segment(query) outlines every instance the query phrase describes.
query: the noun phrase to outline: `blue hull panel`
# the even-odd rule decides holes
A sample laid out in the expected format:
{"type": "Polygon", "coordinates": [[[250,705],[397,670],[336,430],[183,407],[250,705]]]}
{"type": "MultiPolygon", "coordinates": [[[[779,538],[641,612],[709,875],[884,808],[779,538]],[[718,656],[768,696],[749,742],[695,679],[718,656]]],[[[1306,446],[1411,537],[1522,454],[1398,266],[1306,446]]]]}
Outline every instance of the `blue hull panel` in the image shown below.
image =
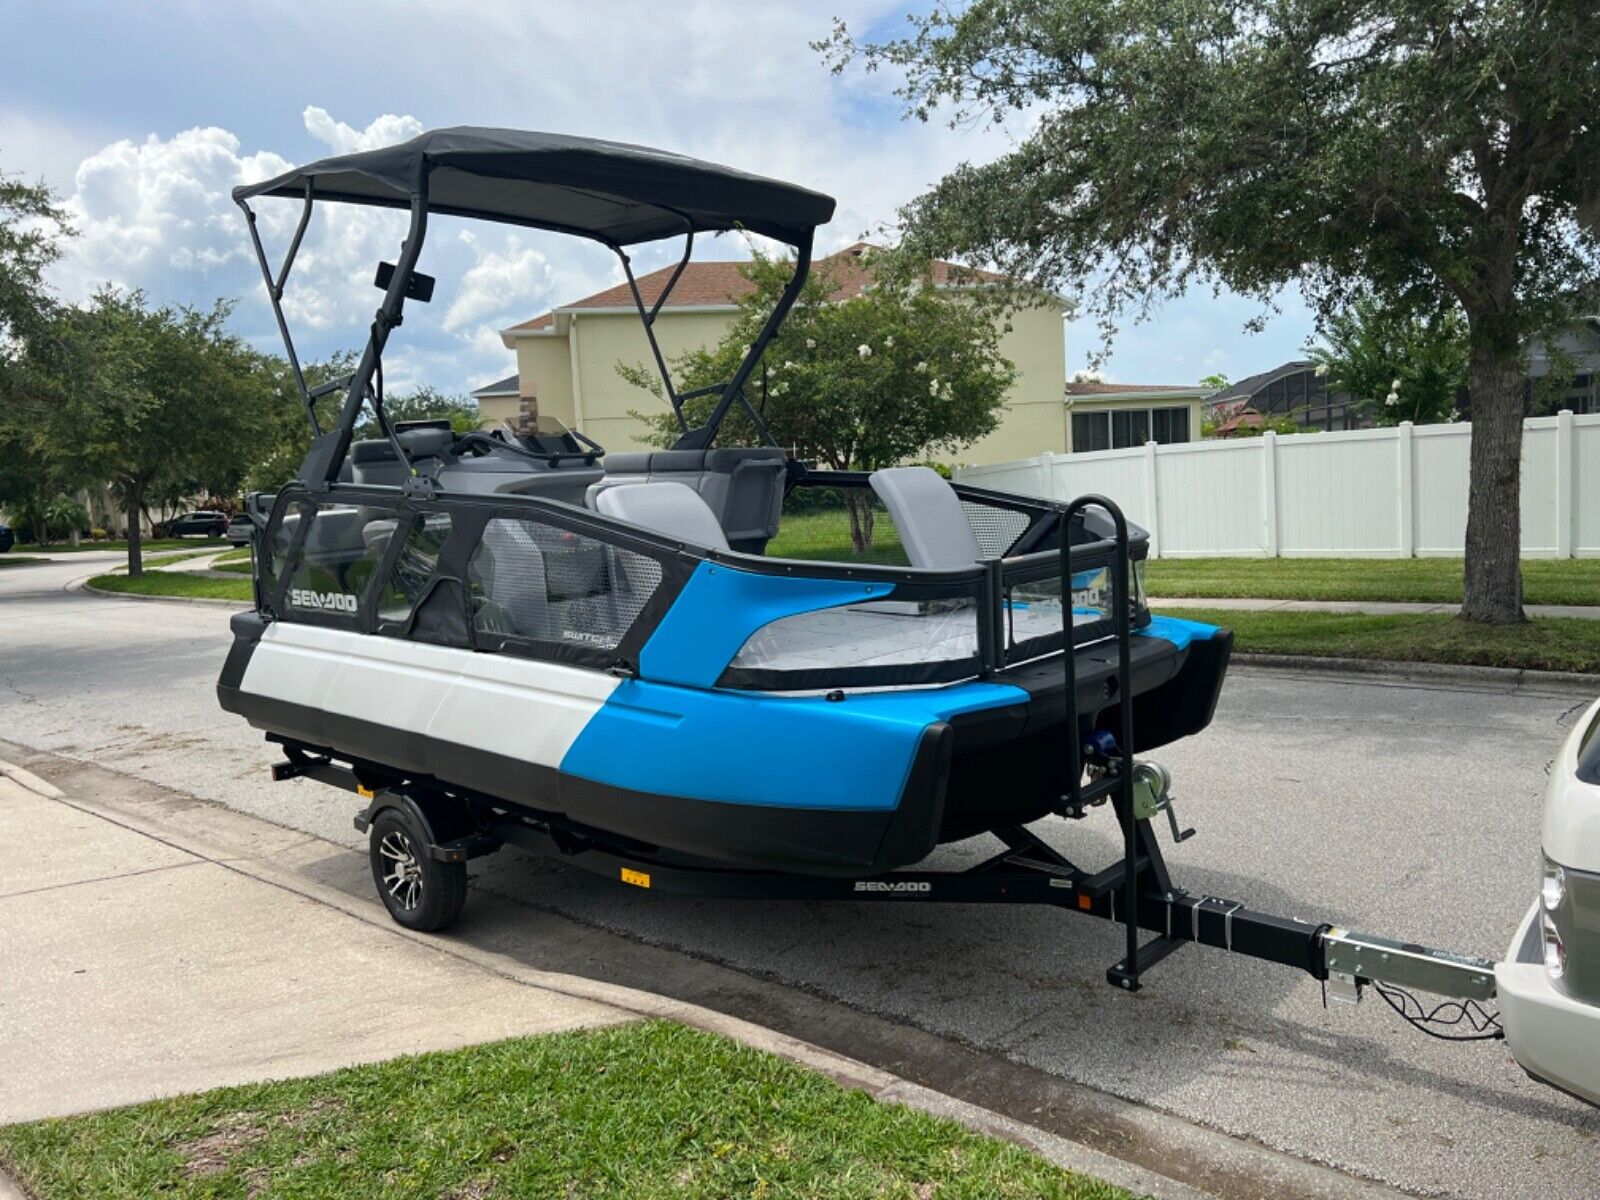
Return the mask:
{"type": "Polygon", "coordinates": [[[624,681],[589,722],[561,763],[563,773],[634,791],[739,804],[829,810],[892,810],[900,801],[917,747],[927,727],[963,714],[1027,703],[1026,692],[1007,685],[977,682],[934,689],[849,694],[844,700],[677,687],[639,680],[624,681]]]}

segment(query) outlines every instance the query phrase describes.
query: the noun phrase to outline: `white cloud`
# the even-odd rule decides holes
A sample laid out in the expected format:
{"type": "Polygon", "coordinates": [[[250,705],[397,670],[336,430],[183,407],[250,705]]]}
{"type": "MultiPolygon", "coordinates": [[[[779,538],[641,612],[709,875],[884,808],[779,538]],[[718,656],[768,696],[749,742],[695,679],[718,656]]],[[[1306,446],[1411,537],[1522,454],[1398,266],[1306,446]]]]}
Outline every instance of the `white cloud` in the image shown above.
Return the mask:
{"type": "Polygon", "coordinates": [[[308,105],[302,112],[302,121],[307,132],[327,145],[331,153],[340,155],[380,148],[408,140],[422,133],[425,127],[415,117],[385,114],[375,119],[363,129],[357,130],[345,123],[334,119],[324,108],[308,105]]]}
{"type": "MultiPolygon", "coordinates": [[[[444,314],[442,325],[447,332],[458,332],[472,323],[482,323],[486,318],[496,317],[508,325],[524,319],[540,304],[548,306],[555,294],[556,279],[546,256],[513,233],[506,238],[503,248],[479,252],[477,259],[462,277],[454,299],[444,314]]],[[[479,239],[468,231],[463,231],[462,244],[475,247],[479,239]]]]}
{"type": "MultiPolygon", "coordinates": [[[[193,128],[164,141],[153,136],[141,142],[118,140],[85,157],[75,172],[73,190],[64,205],[77,231],[53,277],[69,299],[78,299],[102,282],[159,289],[163,281],[180,276],[192,280],[200,300],[212,279],[249,253],[226,218],[233,209],[228,192],[246,178],[237,138],[220,128],[193,128]]],[[[257,156],[249,164],[255,169],[282,169],[288,164],[257,156]]]]}
{"type": "MultiPolygon", "coordinates": [[[[204,305],[221,296],[242,299],[237,323],[266,349],[277,350],[276,334],[242,213],[230,198],[232,188],[289,170],[291,162],[271,149],[245,149],[236,135],[223,128],[188,129],[171,137],[116,141],[88,153],[77,166],[65,204],[77,233],[52,271],[52,282],[68,301],[81,301],[102,284],[145,289],[155,301],[204,305]]],[[[451,336],[449,354],[429,353],[426,334],[408,359],[397,337],[389,377],[397,387],[427,365],[441,374],[412,379],[460,390],[485,371],[504,371],[508,356],[495,337],[496,325],[525,318],[521,306],[552,302],[555,280],[547,258],[514,232],[491,229],[487,234],[437,239],[429,246],[431,265],[442,274],[442,295],[456,291],[442,326],[451,336]]],[[[371,286],[377,261],[395,257],[407,223],[402,213],[345,205],[318,205],[286,287],[283,306],[303,358],[360,345],[375,301],[371,286]]],[[[392,143],[422,129],[415,117],[384,115],[358,130],[312,105],[303,115],[306,132],[339,152],[392,143]]],[[[270,267],[276,272],[300,214],[299,205],[271,197],[253,202],[270,267]]],[[[413,324],[427,331],[426,311],[413,324]]]]}

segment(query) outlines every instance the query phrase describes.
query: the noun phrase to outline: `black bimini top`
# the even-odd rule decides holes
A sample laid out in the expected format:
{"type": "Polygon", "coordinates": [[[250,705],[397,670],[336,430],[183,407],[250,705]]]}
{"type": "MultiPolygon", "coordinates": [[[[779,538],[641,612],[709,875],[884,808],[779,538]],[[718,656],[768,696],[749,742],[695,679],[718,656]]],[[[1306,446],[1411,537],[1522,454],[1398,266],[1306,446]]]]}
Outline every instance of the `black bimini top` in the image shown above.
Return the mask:
{"type": "Polygon", "coordinates": [[[426,188],[428,210],[565,232],[623,246],[694,232],[746,229],[796,246],[833,215],[834,199],[803,188],[664,151],[629,144],[546,133],[475,127],[456,127],[427,132],[395,146],[324,159],[263,182],[233,189],[236,202],[263,195],[303,198],[309,193],[316,199],[405,208],[426,188]]]}

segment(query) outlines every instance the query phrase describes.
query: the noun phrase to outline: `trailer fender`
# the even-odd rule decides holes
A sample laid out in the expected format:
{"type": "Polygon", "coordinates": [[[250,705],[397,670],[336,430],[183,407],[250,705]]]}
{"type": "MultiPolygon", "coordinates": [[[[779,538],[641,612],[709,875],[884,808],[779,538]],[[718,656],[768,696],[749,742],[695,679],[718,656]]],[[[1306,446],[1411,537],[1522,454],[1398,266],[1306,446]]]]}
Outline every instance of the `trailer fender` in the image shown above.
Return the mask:
{"type": "Polygon", "coordinates": [[[405,814],[423,838],[428,856],[444,862],[464,861],[491,853],[502,845],[499,839],[479,828],[464,802],[451,797],[410,788],[402,790],[378,789],[370,794],[368,805],[355,817],[355,829],[364,833],[385,809],[395,809],[405,814]]]}

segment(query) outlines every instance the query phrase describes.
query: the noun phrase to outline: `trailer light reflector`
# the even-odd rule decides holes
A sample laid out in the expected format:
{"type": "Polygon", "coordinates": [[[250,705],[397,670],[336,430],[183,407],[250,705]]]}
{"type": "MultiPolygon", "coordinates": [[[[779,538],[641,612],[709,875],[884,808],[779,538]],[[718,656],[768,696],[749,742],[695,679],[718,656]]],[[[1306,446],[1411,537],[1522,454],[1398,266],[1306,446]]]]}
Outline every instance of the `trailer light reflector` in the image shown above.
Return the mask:
{"type": "Polygon", "coordinates": [[[370,800],[375,798],[375,790],[362,785],[358,784],[356,788],[357,793],[360,797],[370,800]]]}
{"type": "Polygon", "coordinates": [[[1077,902],[1079,909],[1085,911],[1090,911],[1093,903],[1093,897],[1087,893],[1080,892],[1077,897],[1077,902]]]}
{"type": "Polygon", "coordinates": [[[620,878],[623,883],[647,889],[651,886],[651,878],[648,873],[628,868],[620,868],[620,878]]]}

